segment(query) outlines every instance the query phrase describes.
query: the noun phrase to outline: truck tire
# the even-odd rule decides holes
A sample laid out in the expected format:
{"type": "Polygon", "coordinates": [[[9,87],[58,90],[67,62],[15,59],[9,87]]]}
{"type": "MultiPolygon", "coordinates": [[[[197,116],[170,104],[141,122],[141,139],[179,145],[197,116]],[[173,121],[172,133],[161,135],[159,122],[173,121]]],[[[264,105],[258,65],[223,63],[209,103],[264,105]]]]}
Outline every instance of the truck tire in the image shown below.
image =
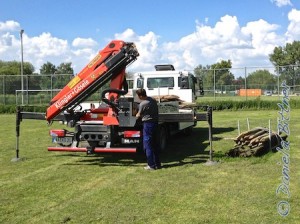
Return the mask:
{"type": "Polygon", "coordinates": [[[186,136],[191,136],[193,132],[193,127],[189,127],[183,130],[183,134],[186,136]]]}
{"type": "Polygon", "coordinates": [[[159,127],[158,138],[158,142],[160,150],[161,151],[165,151],[167,147],[167,145],[168,135],[167,130],[165,126],[161,126],[159,127]]]}

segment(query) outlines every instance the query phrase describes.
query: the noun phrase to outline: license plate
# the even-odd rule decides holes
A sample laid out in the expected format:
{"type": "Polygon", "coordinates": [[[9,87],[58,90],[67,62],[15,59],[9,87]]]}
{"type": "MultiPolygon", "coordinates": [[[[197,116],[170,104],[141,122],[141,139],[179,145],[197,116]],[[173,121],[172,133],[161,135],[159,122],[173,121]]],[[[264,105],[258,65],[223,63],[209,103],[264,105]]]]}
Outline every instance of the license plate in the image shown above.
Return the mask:
{"type": "Polygon", "coordinates": [[[73,140],[73,138],[71,137],[64,137],[62,138],[56,137],[54,138],[53,139],[54,144],[55,143],[64,144],[68,143],[66,144],[71,144],[73,140]]]}

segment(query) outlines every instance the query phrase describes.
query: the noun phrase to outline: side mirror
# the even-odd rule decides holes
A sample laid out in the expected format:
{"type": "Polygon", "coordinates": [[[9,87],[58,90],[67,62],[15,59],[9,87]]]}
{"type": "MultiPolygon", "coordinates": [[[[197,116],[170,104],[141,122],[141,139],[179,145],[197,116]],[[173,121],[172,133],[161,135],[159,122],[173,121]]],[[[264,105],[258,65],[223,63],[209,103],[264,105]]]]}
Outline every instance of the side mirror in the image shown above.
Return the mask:
{"type": "Polygon", "coordinates": [[[188,89],[189,87],[188,77],[181,77],[180,88],[183,89],[188,89]]]}

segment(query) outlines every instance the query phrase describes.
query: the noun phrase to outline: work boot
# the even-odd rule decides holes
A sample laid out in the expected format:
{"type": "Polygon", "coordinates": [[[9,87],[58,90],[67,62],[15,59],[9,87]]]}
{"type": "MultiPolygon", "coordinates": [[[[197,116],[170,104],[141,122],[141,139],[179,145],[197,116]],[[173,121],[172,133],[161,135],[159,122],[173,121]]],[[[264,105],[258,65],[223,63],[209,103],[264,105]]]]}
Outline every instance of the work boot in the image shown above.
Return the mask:
{"type": "Polygon", "coordinates": [[[162,165],[158,165],[154,168],[157,169],[162,169],[162,165]]]}

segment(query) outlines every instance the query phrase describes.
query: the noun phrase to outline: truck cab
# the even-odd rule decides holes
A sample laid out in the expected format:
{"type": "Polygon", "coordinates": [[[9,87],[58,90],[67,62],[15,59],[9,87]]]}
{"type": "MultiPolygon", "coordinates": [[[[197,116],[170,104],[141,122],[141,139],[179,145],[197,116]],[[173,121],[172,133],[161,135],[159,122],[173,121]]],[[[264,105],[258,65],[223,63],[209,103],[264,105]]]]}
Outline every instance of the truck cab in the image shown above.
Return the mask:
{"type": "Polygon", "coordinates": [[[133,89],[145,88],[148,96],[174,95],[178,96],[180,100],[190,103],[194,102],[196,98],[196,83],[202,80],[197,80],[195,76],[191,72],[185,71],[175,71],[173,65],[155,65],[155,71],[134,73],[133,78],[133,89]]]}

